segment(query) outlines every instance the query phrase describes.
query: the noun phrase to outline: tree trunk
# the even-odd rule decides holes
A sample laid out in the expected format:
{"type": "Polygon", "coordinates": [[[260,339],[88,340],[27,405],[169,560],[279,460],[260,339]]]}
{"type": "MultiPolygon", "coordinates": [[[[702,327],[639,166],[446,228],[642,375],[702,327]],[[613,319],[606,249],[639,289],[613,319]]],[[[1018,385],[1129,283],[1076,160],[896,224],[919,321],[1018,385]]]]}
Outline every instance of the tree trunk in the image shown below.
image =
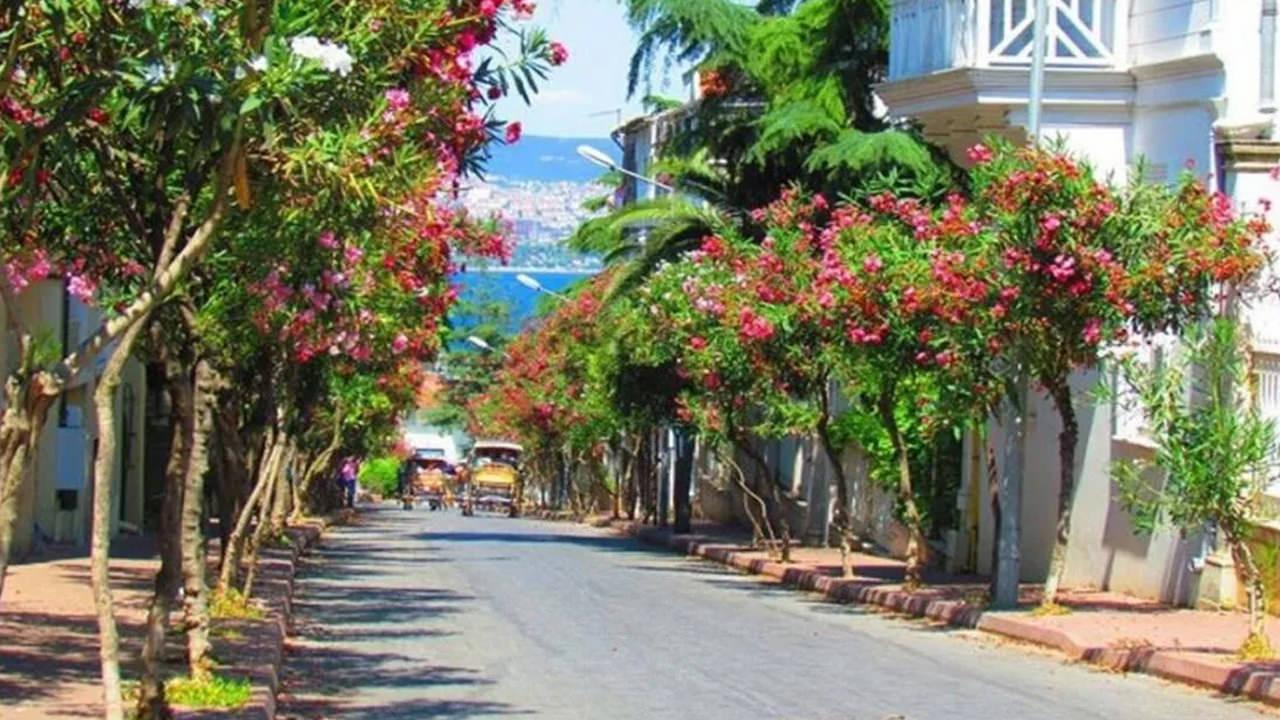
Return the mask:
{"type": "Polygon", "coordinates": [[[325,447],[305,464],[301,474],[296,483],[298,499],[294,506],[295,519],[308,515],[316,514],[328,509],[319,503],[315,491],[317,479],[328,474],[333,457],[341,446],[344,414],[340,403],[333,409],[333,418],[328,441],[325,447]]]}
{"type": "MultiPolygon", "coordinates": [[[[5,408],[0,423],[0,461],[3,465],[3,474],[0,478],[0,597],[3,596],[4,581],[11,556],[19,504],[24,484],[29,481],[31,460],[39,437],[57,393],[46,392],[41,388],[52,387],[52,378],[46,373],[39,373],[32,377],[25,377],[26,370],[22,369],[10,375],[5,384],[5,408]]],[[[20,343],[19,352],[23,353],[28,341],[20,343]]]]}
{"type": "MultiPolygon", "coordinates": [[[[1026,462],[1026,421],[1029,405],[1028,383],[1026,374],[1019,371],[1011,397],[1006,400],[1004,430],[1003,471],[998,474],[995,491],[999,522],[993,550],[997,561],[993,568],[992,606],[998,609],[1015,609],[1019,602],[1019,585],[1021,577],[1021,527],[1023,479],[1026,462]]],[[[989,451],[989,473],[995,473],[994,448],[989,451]]]]}
{"type": "MultiPolygon", "coordinates": [[[[233,393],[227,393],[230,397],[222,399],[215,408],[213,423],[216,431],[219,469],[216,488],[218,498],[220,563],[225,561],[225,557],[231,545],[231,536],[240,512],[247,501],[246,492],[252,490],[248,483],[250,463],[249,456],[241,436],[239,414],[236,408],[238,400],[233,393]]],[[[215,369],[219,386],[226,386],[225,378],[215,369]]]]}
{"type": "Polygon", "coordinates": [[[116,459],[117,430],[115,417],[116,395],[124,368],[143,323],[144,318],[124,331],[108,358],[93,395],[98,435],[98,446],[93,465],[93,488],[91,558],[91,583],[99,629],[101,675],[106,720],[123,720],[124,712],[119,661],[119,640],[109,576],[109,550],[112,509],[112,472],[116,459]]]}
{"type": "Polygon", "coordinates": [[[842,578],[853,577],[852,559],[856,538],[852,525],[852,519],[850,515],[851,500],[848,479],[842,465],[840,455],[831,440],[828,427],[824,421],[819,428],[819,438],[832,469],[836,481],[837,507],[833,518],[837,527],[840,543],[842,578]]]}
{"type": "Polygon", "coordinates": [[[253,584],[256,577],[258,560],[262,546],[267,542],[272,529],[271,518],[273,510],[273,499],[279,494],[278,489],[284,480],[283,465],[292,439],[283,431],[277,431],[274,446],[265,458],[260,470],[262,477],[259,481],[266,483],[259,503],[260,507],[257,524],[254,530],[245,561],[246,571],[243,593],[246,600],[251,596],[253,584]]]}
{"type": "MultiPolygon", "coordinates": [[[[235,525],[229,537],[220,569],[218,588],[220,593],[227,593],[236,587],[245,543],[252,518],[259,505],[267,499],[263,497],[268,488],[268,474],[261,472],[261,465],[257,478],[249,497],[240,509],[235,525]]],[[[268,456],[275,453],[275,429],[268,432],[267,442],[269,447],[268,456]]]]}
{"type": "Polygon", "coordinates": [[[693,431],[687,428],[678,428],[675,433],[675,467],[673,489],[674,511],[674,523],[673,532],[677,534],[687,534],[691,532],[692,508],[690,495],[692,486],[694,443],[695,437],[693,431]]]}
{"type": "MultiPolygon", "coordinates": [[[[753,545],[757,547],[763,544],[771,555],[777,551],[778,539],[773,526],[767,501],[746,480],[745,472],[734,462],[740,489],[743,493],[743,506],[753,530],[753,545]],[[759,519],[752,513],[751,500],[755,503],[759,511],[759,519]]],[[[758,470],[767,474],[768,469],[762,457],[749,447],[749,439],[738,437],[732,445],[756,464],[758,470]]]]}
{"type": "Polygon", "coordinates": [[[189,671],[192,678],[207,678],[212,669],[211,661],[208,572],[208,555],[203,528],[204,488],[209,462],[208,448],[216,411],[218,378],[207,360],[202,358],[195,363],[193,405],[194,416],[191,452],[184,476],[181,547],[184,595],[184,622],[187,632],[187,651],[189,671]]]}
{"type": "Polygon", "coordinates": [[[638,433],[631,446],[627,449],[628,457],[628,467],[626,475],[626,489],[625,506],[626,516],[629,521],[635,521],[637,514],[637,507],[640,495],[639,482],[639,475],[642,465],[640,455],[642,448],[642,436],[638,433]]]}
{"type": "Polygon", "coordinates": [[[928,560],[928,544],[923,531],[921,515],[914,494],[912,483],[909,452],[895,416],[895,403],[891,393],[885,392],[880,397],[879,410],[882,423],[889,436],[894,453],[898,472],[898,498],[908,530],[904,586],[909,592],[918,589],[923,583],[923,570],[928,560]]]}
{"type": "Polygon", "coordinates": [[[821,414],[817,426],[817,434],[836,481],[837,499],[837,507],[834,516],[840,540],[841,564],[842,578],[853,578],[852,555],[856,538],[852,526],[850,489],[848,479],[843,467],[839,451],[835,446],[830,433],[830,389],[825,382],[821,394],[821,414]]]}
{"type": "Polygon", "coordinates": [[[1229,548],[1233,561],[1241,574],[1246,588],[1250,630],[1245,646],[1253,646],[1255,650],[1269,649],[1270,644],[1265,632],[1266,610],[1265,589],[1262,578],[1251,550],[1244,539],[1228,535],[1224,538],[1229,548]]]}
{"type": "Polygon", "coordinates": [[[164,492],[161,507],[157,540],[161,564],[156,576],[154,592],[148,611],[145,641],[142,652],[143,674],[139,684],[137,714],[139,718],[154,720],[171,717],[164,691],[163,660],[168,628],[174,598],[181,584],[182,566],[181,520],[183,505],[185,472],[189,464],[194,423],[192,412],[190,387],[191,379],[184,364],[171,357],[166,357],[164,381],[170,400],[171,445],[164,477],[164,492]]]}
{"type": "Polygon", "coordinates": [[[767,488],[769,497],[767,503],[757,493],[756,497],[760,500],[770,534],[771,555],[776,551],[779,562],[786,563],[791,562],[792,537],[784,498],[777,484],[771,476],[771,471],[763,455],[754,448],[748,440],[741,440],[738,444],[755,466],[758,472],[756,476],[767,488]],[[780,526],[781,531],[780,544],[774,532],[774,524],[780,526]],[[774,545],[781,545],[775,549],[774,545]]]}
{"type": "Polygon", "coordinates": [[[1062,431],[1059,436],[1060,485],[1058,499],[1058,513],[1054,545],[1047,578],[1045,583],[1042,605],[1055,605],[1065,569],[1067,548],[1070,535],[1072,512],[1075,488],[1075,473],[1074,462],[1079,430],[1069,386],[1065,382],[1054,385],[1046,385],[1057,409],[1062,423],[1062,431]]]}
{"type": "MultiPolygon", "coordinates": [[[[991,580],[989,590],[989,595],[994,606],[1000,588],[996,581],[999,573],[1000,563],[1000,541],[1002,534],[1002,509],[1000,501],[1000,478],[997,470],[996,457],[993,445],[988,445],[986,455],[989,504],[992,514],[993,538],[990,554],[990,566],[991,580]]],[[[1016,606],[1016,596],[1014,602],[1016,606]]]]}
{"type": "Polygon", "coordinates": [[[271,535],[277,535],[284,530],[289,515],[294,475],[293,470],[294,461],[297,451],[295,442],[290,438],[287,442],[278,464],[278,473],[279,477],[276,482],[274,497],[271,508],[270,519],[270,531],[271,535]]]}

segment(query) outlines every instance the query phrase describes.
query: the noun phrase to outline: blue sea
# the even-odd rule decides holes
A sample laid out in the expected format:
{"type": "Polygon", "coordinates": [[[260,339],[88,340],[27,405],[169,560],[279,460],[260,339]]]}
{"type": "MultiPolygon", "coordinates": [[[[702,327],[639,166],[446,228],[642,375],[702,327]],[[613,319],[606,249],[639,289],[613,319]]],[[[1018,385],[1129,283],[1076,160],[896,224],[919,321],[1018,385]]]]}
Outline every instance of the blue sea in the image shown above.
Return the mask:
{"type": "MultiPolygon", "coordinates": [[[[494,270],[472,270],[454,275],[454,283],[460,287],[460,299],[465,302],[487,302],[497,300],[505,301],[510,309],[509,333],[517,333],[542,308],[549,307],[548,303],[557,302],[554,298],[521,285],[517,279],[517,272],[506,269],[494,270]]],[[[589,279],[592,275],[587,273],[537,269],[525,269],[524,273],[534,278],[544,287],[555,292],[563,292],[576,283],[589,279]]],[[[453,317],[454,324],[467,324],[468,317],[453,317]]]]}

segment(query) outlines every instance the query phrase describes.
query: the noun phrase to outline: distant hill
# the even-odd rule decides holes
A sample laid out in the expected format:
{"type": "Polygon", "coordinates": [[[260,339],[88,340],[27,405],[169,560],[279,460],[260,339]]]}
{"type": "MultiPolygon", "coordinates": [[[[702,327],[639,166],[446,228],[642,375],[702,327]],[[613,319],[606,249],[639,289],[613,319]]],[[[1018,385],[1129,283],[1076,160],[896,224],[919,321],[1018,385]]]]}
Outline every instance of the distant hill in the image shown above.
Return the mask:
{"type": "Polygon", "coordinates": [[[581,145],[590,145],[620,161],[620,150],[610,138],[560,138],[529,135],[522,138],[513,145],[495,144],[492,148],[492,157],[487,167],[486,175],[491,181],[500,178],[518,181],[574,182],[590,182],[599,178],[606,171],[579,156],[575,150],[581,145]]]}

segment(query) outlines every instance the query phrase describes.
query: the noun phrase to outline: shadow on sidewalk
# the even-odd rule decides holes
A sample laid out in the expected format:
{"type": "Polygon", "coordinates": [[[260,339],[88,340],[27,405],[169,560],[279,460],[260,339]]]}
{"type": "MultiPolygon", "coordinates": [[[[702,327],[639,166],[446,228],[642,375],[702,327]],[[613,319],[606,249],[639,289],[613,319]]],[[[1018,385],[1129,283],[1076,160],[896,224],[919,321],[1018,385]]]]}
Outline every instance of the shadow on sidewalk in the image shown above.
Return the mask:
{"type": "MultiPolygon", "coordinates": [[[[99,681],[100,669],[97,620],[94,616],[17,611],[4,613],[0,619],[0,700],[6,703],[59,698],[67,685],[94,685],[99,681]]],[[[121,658],[126,674],[135,672],[136,645],[130,641],[142,631],[140,626],[121,624],[122,639],[121,658]]],[[[86,710],[86,716],[98,716],[91,710],[86,710]]]]}

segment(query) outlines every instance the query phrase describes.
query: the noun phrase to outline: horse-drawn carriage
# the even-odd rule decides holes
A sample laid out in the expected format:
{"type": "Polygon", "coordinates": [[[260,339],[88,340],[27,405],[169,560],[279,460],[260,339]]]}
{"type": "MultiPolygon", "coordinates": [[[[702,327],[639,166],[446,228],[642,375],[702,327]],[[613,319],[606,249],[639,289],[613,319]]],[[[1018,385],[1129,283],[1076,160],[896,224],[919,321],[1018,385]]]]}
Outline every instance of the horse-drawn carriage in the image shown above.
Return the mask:
{"type": "Polygon", "coordinates": [[[456,468],[448,462],[442,449],[424,448],[416,451],[412,460],[414,475],[412,479],[414,495],[426,503],[432,511],[452,507],[454,492],[453,486],[456,481],[456,468]]]}
{"type": "Polygon", "coordinates": [[[519,464],[522,448],[519,444],[504,441],[482,440],[474,444],[465,463],[463,487],[463,515],[474,515],[475,511],[503,512],[515,517],[518,510],[520,481],[519,464]]]}

